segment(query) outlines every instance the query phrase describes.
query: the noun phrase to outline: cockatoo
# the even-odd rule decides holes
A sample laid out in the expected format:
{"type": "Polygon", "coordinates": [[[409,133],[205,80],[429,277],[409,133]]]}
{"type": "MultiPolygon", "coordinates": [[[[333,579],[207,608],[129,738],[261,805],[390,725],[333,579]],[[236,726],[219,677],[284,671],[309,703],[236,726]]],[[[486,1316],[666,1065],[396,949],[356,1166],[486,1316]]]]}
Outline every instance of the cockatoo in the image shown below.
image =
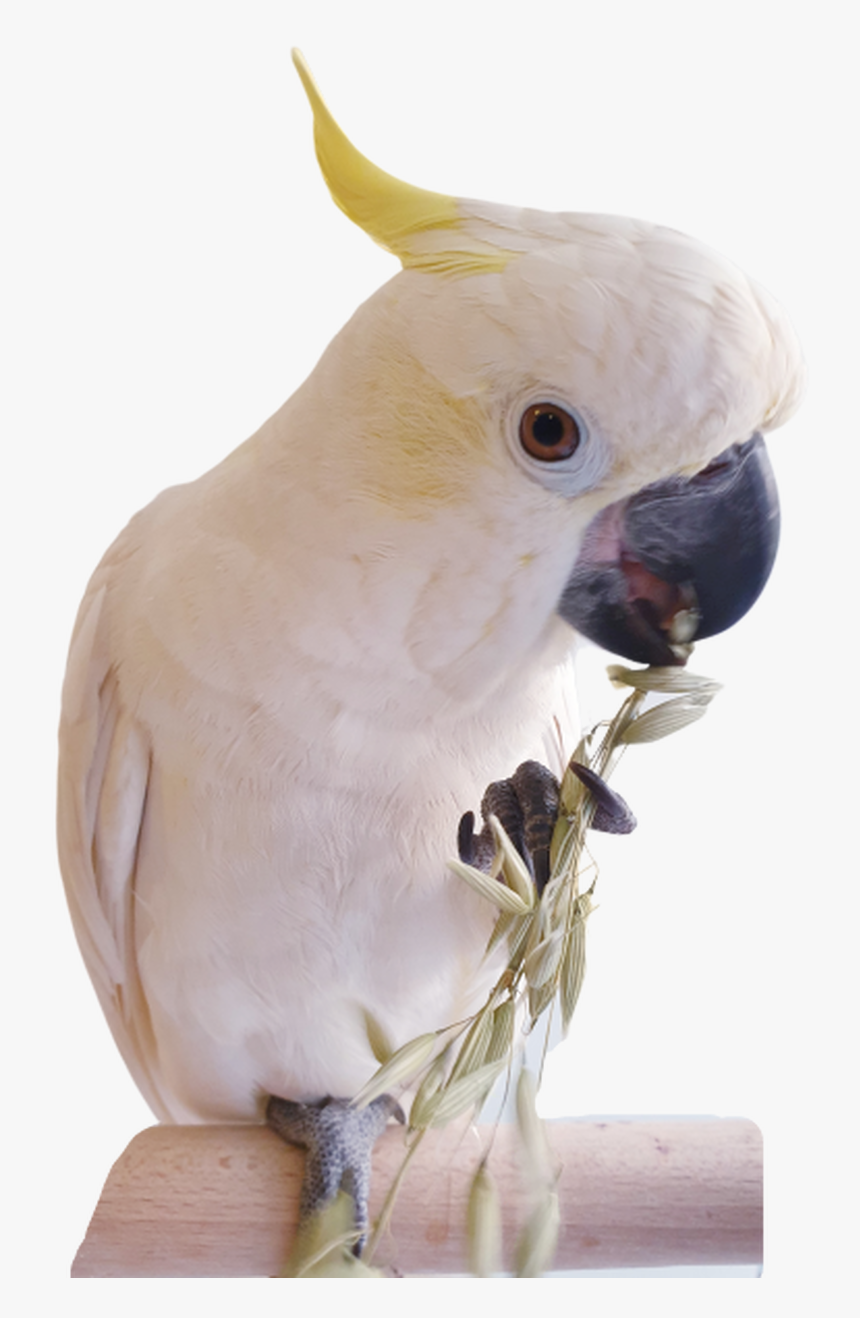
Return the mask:
{"type": "Polygon", "coordinates": [[[294,58],[313,111],[317,159],[336,204],[404,266],[356,312],[291,399],[227,459],[192,483],[168,489],[132,519],[95,570],[76,620],[63,696],[59,790],[59,853],[76,934],[115,1041],[157,1117],[172,1122],[257,1121],[272,1096],[328,1115],[315,1157],[362,1190],[370,1143],[394,1106],[383,1102],[359,1139],[349,1102],[377,1067],[363,1022],[368,1011],[396,1045],[465,1017],[480,1005],[499,968],[484,954],[495,913],[446,867],[460,820],[487,787],[530,759],[560,769],[572,746],[572,650],[578,632],[637,662],[682,663],[685,643],[731,625],[760,593],[774,556],[779,515],[762,436],[793,414],[804,374],[795,335],[778,304],[730,263],[685,235],[643,221],[589,214],[553,214],[449,197],[404,184],[371,164],[341,133],[297,52],[294,58]]]}

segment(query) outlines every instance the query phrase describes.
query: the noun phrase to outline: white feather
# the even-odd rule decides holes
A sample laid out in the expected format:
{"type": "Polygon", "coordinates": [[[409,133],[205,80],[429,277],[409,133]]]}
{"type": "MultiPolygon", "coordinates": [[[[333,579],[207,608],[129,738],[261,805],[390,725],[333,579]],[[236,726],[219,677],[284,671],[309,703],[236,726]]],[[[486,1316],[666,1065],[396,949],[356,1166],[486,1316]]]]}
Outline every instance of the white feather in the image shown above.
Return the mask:
{"type": "Polygon", "coordinates": [[[458,278],[404,271],[370,299],[333,343],[306,384],[252,439],[201,480],[165,492],[133,520],[101,562],[83,602],[71,648],[62,719],[59,827],[62,864],[78,938],[114,1035],[145,1096],[159,1115],[179,1120],[249,1118],[268,1092],[296,1098],[355,1094],[376,1066],[362,1023],[362,1007],[378,1018],[395,1045],[457,1019],[480,1002],[494,971],[481,959],[494,915],[446,866],[462,811],[477,808],[484,787],[530,757],[562,766],[573,740],[571,632],[553,613],[587,525],[597,510],[650,480],[704,465],[715,453],[788,412],[797,391],[800,355],[784,322],[732,268],[678,236],[621,222],[528,215],[519,229],[523,254],[500,272],[458,278]],[[574,495],[547,488],[515,459],[509,437],[523,397],[538,391],[568,401],[589,419],[599,456],[574,495]]]}

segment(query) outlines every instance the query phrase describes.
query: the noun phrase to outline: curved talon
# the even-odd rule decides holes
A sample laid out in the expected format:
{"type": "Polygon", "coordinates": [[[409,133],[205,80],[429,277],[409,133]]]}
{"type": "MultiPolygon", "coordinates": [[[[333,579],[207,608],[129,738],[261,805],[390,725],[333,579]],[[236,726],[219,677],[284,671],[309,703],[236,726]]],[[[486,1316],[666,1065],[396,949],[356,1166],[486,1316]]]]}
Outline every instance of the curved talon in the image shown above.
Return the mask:
{"type": "Polygon", "coordinates": [[[474,831],[475,816],[473,811],[467,811],[461,818],[458,828],[457,842],[459,859],[466,864],[474,864],[476,838],[474,831]]]}
{"type": "Polygon", "coordinates": [[[307,1151],[300,1203],[300,1225],[326,1205],[342,1187],[353,1198],[356,1228],[360,1235],[353,1252],[359,1256],[366,1240],[372,1148],[393,1114],[401,1124],[406,1120],[399,1104],[391,1095],[384,1094],[362,1109],[353,1108],[349,1100],[327,1098],[318,1103],[302,1103],[271,1096],[266,1107],[266,1125],[287,1142],[307,1151]]]}
{"type": "Polygon", "coordinates": [[[583,765],[571,761],[570,769],[589,791],[595,802],[595,809],[591,823],[592,830],[615,834],[629,834],[637,827],[637,819],[624,799],[616,792],[594,771],[583,765]]]}

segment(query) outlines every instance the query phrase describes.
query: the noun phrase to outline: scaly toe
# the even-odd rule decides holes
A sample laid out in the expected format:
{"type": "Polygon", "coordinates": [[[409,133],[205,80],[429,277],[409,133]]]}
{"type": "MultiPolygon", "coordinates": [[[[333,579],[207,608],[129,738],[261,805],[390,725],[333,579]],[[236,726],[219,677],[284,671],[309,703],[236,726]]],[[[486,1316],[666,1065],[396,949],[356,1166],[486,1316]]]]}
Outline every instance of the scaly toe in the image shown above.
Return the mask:
{"type": "Polygon", "coordinates": [[[329,1203],[342,1187],[352,1197],[355,1207],[355,1224],[360,1236],[355,1252],[360,1255],[366,1237],[372,1151],[376,1141],[393,1114],[402,1123],[405,1116],[396,1100],[386,1093],[361,1109],[356,1108],[347,1100],[327,1098],[316,1104],[305,1104],[272,1096],[267,1104],[266,1121],[270,1128],[287,1142],[307,1150],[300,1206],[300,1225],[329,1203]]]}

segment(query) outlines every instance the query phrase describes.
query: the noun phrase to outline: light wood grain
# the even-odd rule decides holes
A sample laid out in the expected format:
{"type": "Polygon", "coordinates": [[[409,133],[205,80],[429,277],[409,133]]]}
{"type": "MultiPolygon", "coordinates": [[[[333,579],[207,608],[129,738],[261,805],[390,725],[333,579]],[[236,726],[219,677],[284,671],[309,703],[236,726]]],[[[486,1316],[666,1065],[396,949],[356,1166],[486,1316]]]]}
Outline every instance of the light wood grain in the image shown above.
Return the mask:
{"type": "MultiPolygon", "coordinates": [[[[559,1187],[562,1226],[555,1267],[567,1269],[714,1263],[757,1263],[762,1258],[762,1149],[760,1132],[745,1120],[670,1121],[547,1122],[551,1146],[561,1172],[559,1187]]],[[[72,1270],[72,1276],[269,1276],[277,1273],[286,1256],[296,1224],[303,1156],[261,1126],[156,1126],[138,1134],[112,1168],[72,1270]]],[[[462,1128],[434,1133],[425,1140],[403,1185],[390,1233],[376,1259],[403,1274],[448,1274],[466,1271],[464,1224],[469,1181],[491,1131],[462,1128]]],[[[502,1126],[496,1134],[490,1166],[502,1196],[506,1261],[509,1265],[515,1236],[527,1210],[515,1128],[502,1126]]],[[[375,1150],[371,1218],[376,1214],[403,1153],[403,1130],[391,1126],[375,1150]]]]}

